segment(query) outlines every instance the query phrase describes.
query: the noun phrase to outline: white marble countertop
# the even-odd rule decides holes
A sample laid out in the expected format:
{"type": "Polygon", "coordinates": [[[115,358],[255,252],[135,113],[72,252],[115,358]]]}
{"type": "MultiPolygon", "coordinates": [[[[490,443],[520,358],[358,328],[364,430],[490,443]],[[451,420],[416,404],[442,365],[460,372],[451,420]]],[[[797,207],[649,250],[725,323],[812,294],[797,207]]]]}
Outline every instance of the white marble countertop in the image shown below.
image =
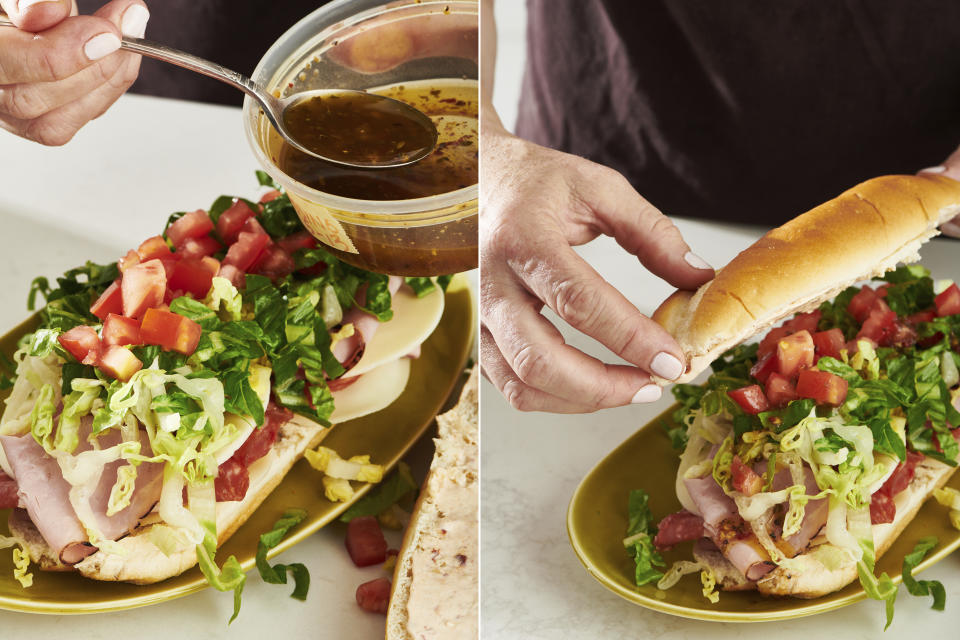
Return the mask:
{"type": "MultiPolygon", "coordinates": [[[[40,274],[51,278],[89,259],[100,262],[112,261],[145,238],[156,233],[171,212],[206,207],[221,193],[255,196],[258,186],[253,172],[258,168],[243,136],[239,109],[197,104],[130,95],[122,98],[108,113],[85,128],[64,148],[44,148],[0,131],[0,292],[0,326],[6,330],[27,317],[26,296],[31,280],[40,274]]],[[[50,616],[0,611],[0,637],[11,640],[23,638],[189,638],[383,638],[385,617],[364,612],[354,601],[358,584],[386,575],[380,567],[355,568],[344,548],[345,526],[336,522],[276,558],[280,562],[305,562],[311,571],[311,589],[306,603],[287,597],[293,586],[265,585],[254,571],[249,574],[240,615],[228,629],[227,624],[232,608],[232,596],[210,589],[158,605],[121,612],[80,616],[50,616]]],[[[428,462],[433,449],[428,439],[417,450],[419,460],[428,462]]],[[[399,546],[399,533],[387,532],[391,547],[399,546]]]]}
{"type": "MultiPolygon", "coordinates": [[[[656,403],[609,410],[590,415],[560,415],[515,412],[490,383],[485,381],[482,391],[483,457],[482,462],[482,637],[492,639],[708,638],[775,637],[779,640],[835,636],[844,640],[911,637],[955,638],[960,617],[960,554],[955,553],[922,575],[943,581],[947,591],[946,612],[930,611],[928,598],[912,598],[901,588],[893,625],[884,635],[882,603],[867,601],[825,614],[785,622],[745,625],[693,621],[645,609],[610,593],[584,570],[570,545],[566,534],[566,511],[572,493],[586,473],[613,448],[672,404],[669,392],[656,403]]],[[[580,253],[645,314],[650,314],[672,289],[645,271],[634,259],[607,237],[580,248],[580,253]]],[[[714,265],[722,265],[761,234],[758,228],[680,220],[678,225],[694,251],[714,265]]],[[[923,247],[923,261],[936,275],[960,280],[960,242],[938,239],[923,247]]],[[[607,361],[615,359],[604,347],[558,323],[566,341],[607,361]]]]}

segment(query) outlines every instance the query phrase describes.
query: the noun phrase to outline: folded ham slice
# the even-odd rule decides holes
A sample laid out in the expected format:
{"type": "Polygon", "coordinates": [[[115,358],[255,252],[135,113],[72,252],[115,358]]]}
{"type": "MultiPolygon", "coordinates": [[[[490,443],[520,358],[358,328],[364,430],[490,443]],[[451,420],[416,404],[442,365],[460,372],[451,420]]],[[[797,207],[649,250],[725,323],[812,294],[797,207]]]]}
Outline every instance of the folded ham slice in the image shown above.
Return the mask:
{"type": "MultiPolygon", "coordinates": [[[[18,487],[19,501],[26,509],[31,519],[51,549],[66,564],[74,564],[97,550],[89,544],[88,537],[69,499],[70,484],[63,478],[59,463],[42,448],[29,433],[19,437],[7,436],[0,437],[0,442],[11,465],[18,487]]],[[[115,540],[131,531],[159,499],[162,483],[163,463],[143,463],[138,466],[135,484],[129,505],[112,516],[106,516],[109,497],[120,467],[128,463],[121,459],[105,465],[98,484],[89,502],[94,518],[94,525],[106,539],[115,540]]],[[[92,416],[86,416],[80,425],[80,441],[75,454],[93,448],[86,439],[91,430],[92,416]]],[[[121,438],[118,431],[112,430],[99,438],[101,449],[118,444],[121,438]]],[[[141,454],[148,456],[152,454],[146,433],[141,431],[141,454]]]]}
{"type": "MultiPolygon", "coordinates": [[[[354,334],[347,338],[342,339],[335,344],[332,351],[337,360],[348,370],[356,364],[362,356],[365,345],[372,340],[380,324],[379,320],[374,316],[355,306],[343,316],[341,324],[354,324],[354,334]]],[[[392,295],[396,293],[404,282],[404,278],[397,276],[389,276],[388,289],[392,295]]],[[[364,306],[366,300],[365,291],[358,295],[359,303],[364,306]]]]}

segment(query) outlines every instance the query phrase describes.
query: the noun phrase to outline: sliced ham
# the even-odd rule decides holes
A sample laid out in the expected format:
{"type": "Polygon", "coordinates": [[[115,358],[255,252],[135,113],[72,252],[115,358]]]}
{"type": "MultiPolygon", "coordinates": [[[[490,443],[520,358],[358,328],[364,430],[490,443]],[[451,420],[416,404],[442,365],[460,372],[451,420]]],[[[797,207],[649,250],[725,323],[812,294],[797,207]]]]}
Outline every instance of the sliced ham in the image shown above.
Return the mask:
{"type": "Polygon", "coordinates": [[[726,494],[710,474],[700,478],[685,478],[683,482],[688,492],[705,524],[709,526],[716,526],[726,519],[739,517],[735,502],[726,494]]]}
{"type": "Polygon", "coordinates": [[[681,542],[699,539],[705,535],[703,518],[686,510],[682,510],[665,517],[658,525],[658,532],[653,541],[655,547],[659,550],[666,550],[681,542]]]}
{"type": "MultiPolygon", "coordinates": [[[[344,315],[341,324],[354,324],[354,334],[347,338],[342,339],[335,344],[332,351],[337,360],[348,370],[354,366],[361,358],[366,344],[372,340],[379,326],[380,322],[376,317],[364,311],[358,307],[354,307],[344,315]]],[[[398,276],[389,276],[388,289],[393,296],[404,282],[403,278],[398,276]]],[[[361,306],[365,305],[366,299],[366,291],[358,292],[358,301],[361,306]]]]}
{"type": "MultiPolygon", "coordinates": [[[[97,550],[90,545],[86,533],[69,500],[70,484],[64,479],[58,462],[37,443],[29,433],[18,437],[0,436],[0,442],[11,465],[19,488],[18,496],[33,522],[53,551],[67,564],[74,564],[97,550]]],[[[94,515],[93,525],[108,539],[115,540],[132,530],[159,499],[162,482],[163,463],[143,463],[138,466],[135,486],[128,506],[111,516],[106,515],[109,497],[120,467],[129,463],[121,459],[106,465],[89,503],[94,515]]],[[[86,416],[80,425],[80,440],[75,454],[93,448],[86,439],[91,429],[92,417],[86,416]]],[[[99,441],[103,449],[120,443],[120,433],[114,430],[102,436],[99,441]]],[[[152,455],[146,433],[141,431],[141,454],[148,456],[152,455]]]]}
{"type": "Polygon", "coordinates": [[[721,548],[726,558],[750,581],[757,581],[776,567],[770,560],[769,556],[759,543],[754,536],[731,541],[721,548]]]}
{"type": "Polygon", "coordinates": [[[97,550],[86,543],[87,535],[69,501],[70,485],[64,480],[58,463],[28,434],[21,436],[0,436],[0,443],[11,466],[19,487],[19,500],[51,549],[65,564],[74,564],[97,550]]]}

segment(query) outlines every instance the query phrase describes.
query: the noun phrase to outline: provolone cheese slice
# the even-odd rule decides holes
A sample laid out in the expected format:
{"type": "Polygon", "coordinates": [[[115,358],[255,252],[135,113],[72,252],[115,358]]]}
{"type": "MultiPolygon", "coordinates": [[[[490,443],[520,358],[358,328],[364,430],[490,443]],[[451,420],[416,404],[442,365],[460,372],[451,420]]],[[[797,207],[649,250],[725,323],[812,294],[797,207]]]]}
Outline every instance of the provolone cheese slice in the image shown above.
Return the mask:
{"type": "Polygon", "coordinates": [[[341,390],[333,392],[335,408],[330,420],[335,424],[373,413],[386,407],[401,395],[407,383],[410,372],[410,359],[401,358],[387,363],[369,371],[351,385],[341,390]]]}
{"type": "Polygon", "coordinates": [[[344,377],[354,377],[368,372],[386,363],[400,359],[426,340],[439,323],[443,313],[445,296],[439,288],[422,298],[417,298],[410,288],[404,287],[393,296],[392,307],[394,311],[393,319],[378,326],[375,336],[366,346],[363,355],[357,364],[346,373],[344,377]]]}

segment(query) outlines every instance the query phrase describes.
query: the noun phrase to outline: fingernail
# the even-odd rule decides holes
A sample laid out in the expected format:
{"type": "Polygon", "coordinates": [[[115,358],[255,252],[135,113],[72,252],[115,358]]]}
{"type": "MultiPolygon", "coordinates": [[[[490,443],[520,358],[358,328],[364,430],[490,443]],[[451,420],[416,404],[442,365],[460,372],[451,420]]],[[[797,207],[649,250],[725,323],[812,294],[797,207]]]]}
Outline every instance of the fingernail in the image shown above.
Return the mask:
{"type": "Polygon", "coordinates": [[[935,166],[926,168],[920,170],[919,173],[925,173],[923,172],[932,173],[942,173],[946,171],[946,167],[942,165],[935,166]]]}
{"type": "Polygon", "coordinates": [[[697,269],[712,269],[712,266],[699,256],[689,251],[682,257],[688,264],[697,269]]]}
{"type": "Polygon", "coordinates": [[[664,352],[659,352],[653,359],[650,366],[652,372],[661,377],[669,380],[673,380],[679,377],[683,372],[683,366],[680,360],[671,354],[664,352]]]}
{"type": "Polygon", "coordinates": [[[84,44],[84,52],[89,60],[94,61],[99,59],[119,49],[121,42],[113,33],[102,33],[91,38],[84,44]]]}
{"type": "Polygon", "coordinates": [[[47,2],[56,2],[59,0],[20,0],[17,5],[17,9],[18,13],[22,14],[31,6],[42,3],[47,2]]]}
{"type": "Polygon", "coordinates": [[[649,384],[642,387],[636,392],[631,401],[633,404],[654,402],[659,399],[662,393],[662,389],[657,384],[649,384]]]}
{"type": "Polygon", "coordinates": [[[141,5],[135,4],[129,7],[123,14],[121,22],[121,30],[124,35],[129,37],[144,38],[146,26],[150,15],[148,10],[141,5]]]}

